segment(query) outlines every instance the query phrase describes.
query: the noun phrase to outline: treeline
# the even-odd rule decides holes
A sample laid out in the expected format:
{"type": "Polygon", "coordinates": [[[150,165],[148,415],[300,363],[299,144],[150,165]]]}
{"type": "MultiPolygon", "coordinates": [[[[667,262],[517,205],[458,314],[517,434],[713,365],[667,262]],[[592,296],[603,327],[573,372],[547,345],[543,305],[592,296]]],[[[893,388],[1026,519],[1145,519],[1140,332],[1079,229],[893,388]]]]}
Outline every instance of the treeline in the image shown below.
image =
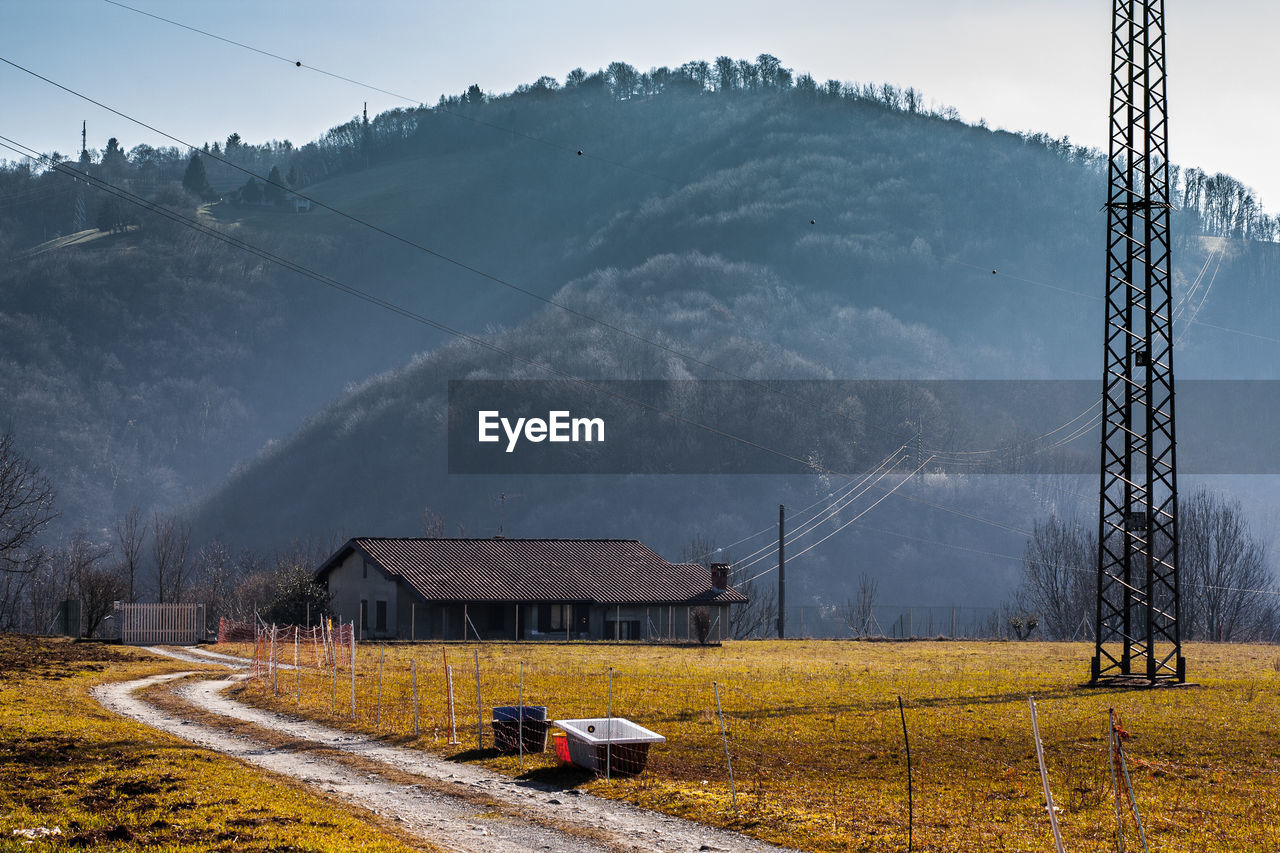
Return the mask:
{"type": "MultiPolygon", "coordinates": [[[[1274,642],[1280,634],[1280,588],[1264,543],[1252,531],[1240,500],[1201,487],[1179,498],[1179,548],[1180,636],[1185,640],[1274,642]]],[[[1024,550],[1024,580],[1011,611],[1026,624],[1040,627],[1039,636],[1053,640],[1090,639],[1093,635],[1096,606],[1098,548],[1096,530],[1052,516],[1037,522],[1024,550]]],[[[1159,606],[1172,612],[1172,601],[1160,601],[1159,606]]]]}
{"type": "MultiPolygon", "coordinates": [[[[366,113],[330,129],[319,139],[298,147],[288,140],[251,144],[233,132],[223,141],[205,142],[199,152],[140,144],[127,151],[112,137],[104,149],[83,151],[74,163],[55,151],[49,157],[147,196],[182,182],[199,196],[251,204],[282,203],[284,192],[388,162],[432,154],[474,141],[460,132],[459,121],[483,124],[514,139],[535,129],[554,139],[565,117],[593,104],[701,97],[773,97],[795,104],[861,104],[891,112],[959,122],[956,108],[929,101],[918,89],[883,83],[818,80],[804,73],[797,75],[769,53],[752,61],[724,56],[642,71],[620,60],[593,72],[575,67],[561,81],[546,75],[507,94],[487,93],[477,83],[457,95],[441,95],[436,105],[391,109],[370,119],[366,113]],[[189,171],[196,160],[205,174],[193,183],[189,171]],[[240,169],[269,178],[262,183],[240,169]]],[[[82,187],[49,179],[49,165],[23,161],[0,167],[0,251],[18,248],[88,227],[123,228],[130,224],[131,211],[112,200],[86,202],[82,187]]],[[[1174,167],[1171,190],[1185,231],[1274,242],[1280,234],[1277,218],[1266,214],[1250,187],[1230,176],[1174,167]]],[[[1027,145],[1043,149],[1071,162],[1102,170],[1106,154],[1039,133],[1020,135],[1027,145]]]]}
{"type": "Polygon", "coordinates": [[[331,543],[300,542],[272,551],[234,549],[220,539],[194,546],[188,523],[178,515],[156,513],[146,518],[135,507],[107,534],[92,535],[79,530],[56,545],[41,545],[24,550],[21,559],[0,568],[0,632],[43,634],[56,632],[62,601],[79,601],[83,636],[99,637],[118,603],[149,602],[198,602],[205,605],[208,624],[216,624],[220,617],[251,623],[256,618],[297,625],[309,618],[312,623],[328,613],[329,595],[314,583],[313,571],[337,546],[331,543]]]}

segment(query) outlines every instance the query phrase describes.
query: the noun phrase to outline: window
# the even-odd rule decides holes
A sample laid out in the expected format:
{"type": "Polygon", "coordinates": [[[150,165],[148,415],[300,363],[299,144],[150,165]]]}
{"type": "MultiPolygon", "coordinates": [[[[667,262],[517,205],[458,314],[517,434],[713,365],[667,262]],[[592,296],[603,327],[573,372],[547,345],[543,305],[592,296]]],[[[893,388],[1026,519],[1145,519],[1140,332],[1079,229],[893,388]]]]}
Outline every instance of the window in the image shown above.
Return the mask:
{"type": "Polygon", "coordinates": [[[380,600],[375,602],[375,631],[381,633],[387,631],[387,602],[380,600]]]}
{"type": "Polygon", "coordinates": [[[550,620],[549,629],[553,631],[564,631],[570,618],[569,615],[570,605],[566,604],[559,604],[550,606],[550,620]]]}

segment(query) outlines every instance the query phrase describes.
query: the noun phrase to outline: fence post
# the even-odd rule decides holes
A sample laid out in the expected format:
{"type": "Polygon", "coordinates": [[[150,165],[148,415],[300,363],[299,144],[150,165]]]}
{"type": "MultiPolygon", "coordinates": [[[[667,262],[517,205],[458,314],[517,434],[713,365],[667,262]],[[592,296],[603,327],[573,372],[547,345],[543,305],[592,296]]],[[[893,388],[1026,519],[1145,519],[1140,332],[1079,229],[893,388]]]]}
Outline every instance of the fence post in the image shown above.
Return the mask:
{"type": "Polygon", "coordinates": [[[906,757],[907,780],[909,809],[908,818],[908,828],[909,834],[908,851],[913,850],[913,815],[914,809],[913,796],[912,773],[908,730],[905,719],[905,714],[902,697],[898,695],[898,701],[903,731],[906,757]]]}
{"type": "Polygon", "coordinates": [[[612,732],[612,707],[613,681],[614,669],[610,666],[608,674],[608,705],[606,730],[607,734],[606,747],[606,779],[611,779],[611,754],[612,732]]]}
{"type": "Polygon", "coordinates": [[[273,696],[278,697],[279,693],[278,684],[277,644],[277,626],[273,623],[271,627],[271,667],[273,687],[273,696]]]}
{"type": "Polygon", "coordinates": [[[725,726],[720,697],[718,682],[713,682],[713,686],[715,690],[716,706],[722,733],[722,739],[731,789],[731,794],[734,811],[737,813],[736,790],[731,759],[727,743],[727,734],[725,726]]]}
{"type": "Polygon", "coordinates": [[[1046,804],[1057,853],[1065,853],[1058,825],[1055,808],[1053,803],[1049,780],[1043,754],[1043,750],[1038,728],[1036,705],[1034,698],[1029,697],[1029,705],[1031,713],[1035,746],[1046,804]]]}
{"type": "Polygon", "coordinates": [[[380,655],[378,673],[377,700],[375,726],[380,728],[381,722],[382,688],[383,686],[383,672],[385,656],[385,645],[380,643],[380,655]]]}
{"type": "Polygon", "coordinates": [[[460,742],[457,739],[456,721],[453,684],[453,667],[450,665],[446,667],[446,672],[448,683],[448,700],[450,720],[450,745],[456,745],[460,742]]]}
{"type": "Polygon", "coordinates": [[[517,729],[519,748],[519,766],[523,770],[523,759],[524,755],[523,742],[523,721],[524,717],[523,710],[524,667],[524,662],[521,660],[519,672],[518,715],[518,720],[517,729]]]}
{"type": "Polygon", "coordinates": [[[299,652],[300,640],[298,626],[295,626],[294,660],[296,691],[296,704],[300,706],[301,680],[301,669],[299,663],[299,652]]]}
{"type": "Polygon", "coordinates": [[[350,645],[350,662],[351,666],[350,681],[351,717],[353,721],[357,719],[356,704],[356,662],[355,623],[353,619],[352,626],[352,633],[350,645]]]}
{"type": "Polygon", "coordinates": [[[416,660],[411,660],[412,694],[414,729],[415,738],[419,734],[418,690],[416,672],[416,660]]]}
{"type": "Polygon", "coordinates": [[[475,666],[477,709],[477,750],[483,750],[483,712],[482,707],[480,669],[478,658],[478,649],[473,650],[475,666]]]}

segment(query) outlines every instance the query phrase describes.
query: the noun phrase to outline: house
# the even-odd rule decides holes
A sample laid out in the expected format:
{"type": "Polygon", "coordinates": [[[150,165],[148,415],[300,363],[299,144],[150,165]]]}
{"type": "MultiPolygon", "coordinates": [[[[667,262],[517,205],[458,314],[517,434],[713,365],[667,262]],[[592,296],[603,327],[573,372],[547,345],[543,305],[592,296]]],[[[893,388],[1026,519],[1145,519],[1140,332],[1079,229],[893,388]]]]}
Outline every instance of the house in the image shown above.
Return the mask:
{"type": "Polygon", "coordinates": [[[316,581],[328,589],[336,617],[356,622],[362,638],[462,640],[584,639],[637,640],[697,640],[700,626],[711,641],[727,636],[731,606],[747,603],[746,597],[727,586],[728,565],[671,564],[637,540],[513,539],[498,537],[490,539],[404,538],[357,538],[349,540],[316,570],[316,581]]]}

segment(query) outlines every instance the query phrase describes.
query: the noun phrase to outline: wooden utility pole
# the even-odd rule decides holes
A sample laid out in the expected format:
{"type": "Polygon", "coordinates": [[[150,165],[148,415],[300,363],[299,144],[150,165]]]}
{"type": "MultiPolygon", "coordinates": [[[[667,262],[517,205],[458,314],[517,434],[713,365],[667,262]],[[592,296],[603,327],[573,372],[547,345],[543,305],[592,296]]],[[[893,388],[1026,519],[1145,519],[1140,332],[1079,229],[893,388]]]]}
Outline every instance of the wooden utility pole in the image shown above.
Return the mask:
{"type": "Polygon", "coordinates": [[[786,598],[785,575],[785,505],[779,504],[778,536],[778,610],[777,627],[779,639],[785,639],[785,616],[786,598]]]}

